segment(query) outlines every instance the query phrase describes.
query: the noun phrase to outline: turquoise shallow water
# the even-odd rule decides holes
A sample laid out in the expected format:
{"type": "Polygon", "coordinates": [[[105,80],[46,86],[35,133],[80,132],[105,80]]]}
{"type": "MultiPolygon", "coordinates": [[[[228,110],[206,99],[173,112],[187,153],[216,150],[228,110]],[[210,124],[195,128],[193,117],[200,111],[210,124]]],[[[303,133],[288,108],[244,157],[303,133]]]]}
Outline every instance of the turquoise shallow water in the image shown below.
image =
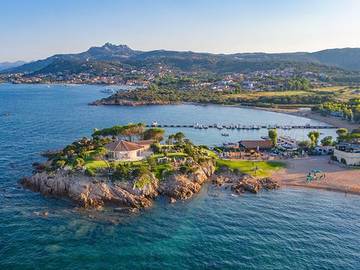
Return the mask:
{"type": "MultiPolygon", "coordinates": [[[[23,189],[16,184],[20,177],[30,174],[32,162],[41,160],[38,152],[61,147],[77,138],[90,134],[93,127],[105,127],[113,124],[140,121],[152,121],[182,123],[212,123],[221,122],[246,124],[317,123],[311,120],[274,113],[216,106],[192,106],[188,105],[132,108],[122,107],[92,107],[85,104],[104,95],[94,86],[82,86],[66,87],[62,86],[0,85],[0,159],[0,269],[227,269],[360,269],[360,197],[328,192],[303,189],[285,189],[253,195],[233,196],[229,191],[221,191],[209,186],[204,187],[201,193],[191,200],[170,205],[159,199],[151,209],[128,217],[108,210],[100,214],[77,209],[72,203],[65,200],[44,197],[23,189]],[[41,211],[48,211],[50,215],[46,218],[37,215],[41,211]]],[[[233,131],[229,138],[222,138],[219,131],[204,131],[186,130],[187,135],[197,143],[212,144],[244,138],[258,138],[265,134],[255,131],[233,131]]],[[[305,131],[290,131],[291,135],[301,138],[307,136],[305,131]]]]}

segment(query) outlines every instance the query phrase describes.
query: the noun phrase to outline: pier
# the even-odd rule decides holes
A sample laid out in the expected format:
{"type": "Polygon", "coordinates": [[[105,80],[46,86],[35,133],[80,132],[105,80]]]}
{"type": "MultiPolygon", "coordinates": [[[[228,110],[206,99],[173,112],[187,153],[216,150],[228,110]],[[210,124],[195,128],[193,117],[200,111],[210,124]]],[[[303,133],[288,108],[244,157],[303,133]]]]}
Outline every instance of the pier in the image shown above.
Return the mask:
{"type": "Polygon", "coordinates": [[[155,122],[150,125],[146,125],[146,127],[173,128],[182,128],[205,129],[216,129],[223,130],[221,129],[236,130],[249,130],[272,129],[281,129],[283,130],[300,129],[337,129],[338,127],[327,125],[251,125],[229,124],[208,124],[210,125],[195,123],[197,124],[159,124],[155,122]]]}

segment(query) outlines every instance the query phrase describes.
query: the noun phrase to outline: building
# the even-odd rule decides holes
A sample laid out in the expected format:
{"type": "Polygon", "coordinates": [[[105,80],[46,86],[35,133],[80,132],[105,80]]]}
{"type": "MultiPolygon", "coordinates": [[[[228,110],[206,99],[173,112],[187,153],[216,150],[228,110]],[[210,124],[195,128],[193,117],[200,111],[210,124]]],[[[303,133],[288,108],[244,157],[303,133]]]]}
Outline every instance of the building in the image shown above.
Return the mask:
{"type": "Polygon", "coordinates": [[[344,116],[343,112],[339,111],[332,111],[331,110],[330,115],[336,117],[341,117],[339,118],[343,117],[344,117],[344,116]]]}
{"type": "Polygon", "coordinates": [[[277,146],[283,149],[283,150],[292,151],[296,151],[298,148],[298,144],[296,140],[286,136],[279,136],[277,140],[277,146]]]}
{"type": "Polygon", "coordinates": [[[240,149],[245,150],[254,150],[258,151],[269,150],[273,148],[273,144],[272,141],[267,139],[268,140],[247,140],[239,141],[239,145],[240,149]]]}
{"type": "Polygon", "coordinates": [[[316,146],[314,150],[314,152],[318,155],[328,155],[333,154],[335,147],[333,146],[316,146]]]}
{"type": "Polygon", "coordinates": [[[337,161],[350,166],[360,166],[360,145],[358,144],[351,144],[346,143],[342,144],[338,144],[334,150],[333,156],[337,161]]]}
{"type": "Polygon", "coordinates": [[[145,151],[149,150],[151,145],[157,142],[154,140],[141,140],[134,142],[139,145],[143,146],[145,151]]]}
{"type": "Polygon", "coordinates": [[[255,85],[254,82],[250,81],[243,81],[241,85],[243,89],[247,90],[251,90],[254,89],[255,85]]]}
{"type": "Polygon", "coordinates": [[[106,145],[106,149],[108,150],[108,158],[112,160],[121,160],[134,161],[143,159],[147,157],[150,153],[149,149],[152,142],[148,141],[131,142],[123,140],[118,140],[120,141],[115,141],[110,143],[106,145]]]}

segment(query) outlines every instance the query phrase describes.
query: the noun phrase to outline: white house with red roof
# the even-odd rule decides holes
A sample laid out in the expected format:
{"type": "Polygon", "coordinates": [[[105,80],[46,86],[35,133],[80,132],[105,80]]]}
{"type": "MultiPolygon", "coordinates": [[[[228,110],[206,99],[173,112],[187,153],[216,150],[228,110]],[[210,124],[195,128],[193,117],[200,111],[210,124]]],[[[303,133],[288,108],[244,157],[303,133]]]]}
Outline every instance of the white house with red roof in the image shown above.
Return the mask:
{"type": "Polygon", "coordinates": [[[123,140],[119,140],[110,143],[105,146],[108,151],[108,158],[111,160],[117,160],[132,161],[141,160],[145,158],[151,154],[150,147],[150,145],[155,141],[149,140],[139,141],[135,142],[131,142],[123,140]]]}

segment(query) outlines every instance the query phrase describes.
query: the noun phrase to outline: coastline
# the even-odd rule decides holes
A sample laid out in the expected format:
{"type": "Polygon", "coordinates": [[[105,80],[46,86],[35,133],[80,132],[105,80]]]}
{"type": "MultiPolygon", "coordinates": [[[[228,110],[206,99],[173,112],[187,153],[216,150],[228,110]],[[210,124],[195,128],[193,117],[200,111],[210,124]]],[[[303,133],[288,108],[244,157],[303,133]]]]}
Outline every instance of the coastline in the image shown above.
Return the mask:
{"type": "Polygon", "coordinates": [[[310,111],[308,112],[296,111],[298,112],[288,113],[290,114],[307,118],[314,120],[320,121],[340,128],[347,128],[350,132],[355,129],[359,127],[359,124],[349,122],[345,120],[331,116],[322,116],[321,114],[314,112],[310,111]]]}
{"type": "Polygon", "coordinates": [[[312,110],[307,111],[303,111],[299,109],[290,109],[268,108],[257,107],[245,106],[240,106],[238,107],[247,108],[251,108],[255,109],[268,111],[280,113],[296,116],[302,117],[322,122],[339,128],[346,128],[350,131],[359,127],[359,124],[353,123],[350,122],[336,117],[330,116],[323,116],[319,113],[311,111],[312,110]]]}
{"type": "Polygon", "coordinates": [[[253,106],[238,105],[216,104],[198,103],[190,102],[180,103],[182,104],[197,105],[199,106],[214,105],[230,107],[234,107],[248,109],[267,111],[272,112],[285,114],[302,117],[318,121],[340,128],[347,128],[350,132],[354,129],[359,128],[360,124],[352,123],[342,119],[336,117],[328,116],[323,116],[316,112],[310,111],[312,110],[305,111],[298,109],[293,109],[273,108],[253,106]]]}
{"type": "MultiPolygon", "coordinates": [[[[169,105],[180,105],[180,104],[201,106],[214,105],[230,107],[234,107],[250,109],[267,111],[292,115],[306,118],[318,121],[340,128],[346,128],[350,131],[359,127],[360,124],[352,123],[348,121],[335,117],[331,116],[324,116],[319,113],[308,110],[302,110],[298,108],[280,108],[262,107],[245,105],[237,104],[231,105],[227,104],[207,103],[185,102],[161,102],[155,102],[147,104],[144,102],[135,102],[128,100],[124,100],[123,104],[115,103],[103,103],[101,98],[101,100],[90,101],[89,105],[96,106],[110,106],[108,105],[117,106],[146,106],[169,105]]],[[[76,86],[84,85],[95,86],[113,86],[117,87],[122,86],[133,87],[135,86],[130,86],[118,84],[86,84],[66,83],[25,83],[23,84],[36,85],[53,85],[76,86]]],[[[16,84],[9,82],[0,82],[0,84],[16,84]]],[[[305,105],[304,106],[306,108],[310,108],[305,105]]]]}
{"type": "Polygon", "coordinates": [[[344,193],[345,195],[349,194],[354,195],[360,195],[360,190],[350,190],[343,188],[335,188],[323,186],[313,186],[305,184],[283,184],[282,183],[281,188],[285,188],[289,187],[294,188],[301,188],[319,190],[327,191],[331,192],[344,193]]]}
{"type": "MultiPolygon", "coordinates": [[[[338,127],[345,127],[351,130],[358,127],[358,125],[348,122],[339,118],[328,116],[323,116],[318,113],[310,111],[306,111],[299,109],[268,108],[252,106],[219,104],[202,103],[186,102],[181,102],[183,103],[167,104],[165,105],[175,105],[184,104],[200,106],[219,106],[236,107],[257,110],[261,110],[303,117],[319,121],[338,127]]],[[[285,180],[287,179],[282,175],[281,181],[281,185],[284,187],[288,186],[320,189],[341,192],[349,193],[360,194],[360,170],[351,170],[356,172],[354,177],[359,179],[359,183],[348,185],[348,183],[344,183],[340,178],[340,183],[345,185],[329,185],[335,183],[307,183],[301,179],[298,181],[285,180]]],[[[349,169],[346,170],[342,168],[344,176],[349,171],[349,169]]],[[[301,173],[304,175],[310,170],[306,170],[301,173]]],[[[334,167],[339,167],[336,165],[331,165],[334,167]]]]}
{"type": "Polygon", "coordinates": [[[346,128],[350,131],[359,127],[360,124],[352,123],[342,119],[336,117],[330,116],[323,116],[317,112],[300,110],[301,109],[290,109],[272,108],[253,106],[247,106],[238,104],[232,105],[227,104],[207,103],[185,102],[167,102],[161,103],[157,102],[151,103],[137,102],[133,102],[128,100],[124,100],[123,103],[110,103],[106,104],[101,102],[97,100],[88,104],[94,106],[152,106],[175,105],[179,105],[184,104],[184,105],[207,106],[211,105],[216,106],[234,107],[241,108],[266,111],[285,114],[302,117],[314,120],[325,123],[338,128],[346,128]]]}
{"type": "Polygon", "coordinates": [[[329,163],[329,156],[317,156],[315,157],[310,157],[298,159],[290,159],[285,161],[287,167],[272,174],[272,178],[277,181],[278,181],[281,187],[291,187],[308,188],[331,191],[340,192],[347,194],[353,194],[360,195],[360,169],[344,168],[337,164],[329,163]],[[307,174],[312,170],[319,170],[326,175],[323,180],[313,180],[311,183],[306,181],[307,174]]]}

